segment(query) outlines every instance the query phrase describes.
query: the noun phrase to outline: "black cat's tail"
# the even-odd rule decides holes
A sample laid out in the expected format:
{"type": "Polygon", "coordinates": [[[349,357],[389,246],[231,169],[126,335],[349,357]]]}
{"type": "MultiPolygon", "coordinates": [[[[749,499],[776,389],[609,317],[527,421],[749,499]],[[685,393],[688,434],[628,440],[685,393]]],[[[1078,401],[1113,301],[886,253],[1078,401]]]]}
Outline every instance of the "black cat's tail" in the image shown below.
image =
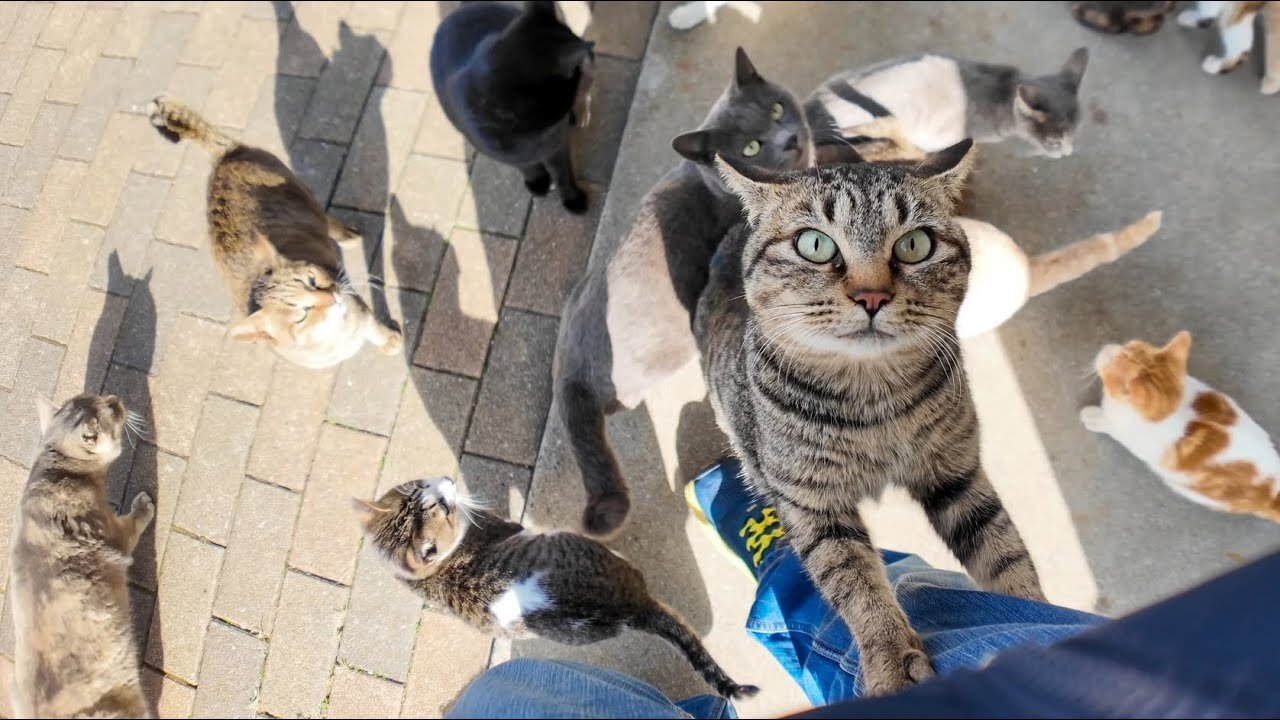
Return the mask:
{"type": "Polygon", "coordinates": [[[164,95],[159,95],[148,104],[147,110],[150,121],[166,138],[174,142],[189,140],[199,143],[209,154],[215,162],[236,145],[234,140],[204,119],[193,109],[164,95]]]}
{"type": "Polygon", "coordinates": [[[630,507],[629,492],[616,456],[611,446],[606,432],[604,404],[597,392],[582,380],[558,375],[556,379],[556,393],[560,417],[579,468],[587,495],[587,504],[583,516],[583,529],[587,534],[598,537],[609,536],[620,528],[628,515],[630,507]]]}
{"type": "Polygon", "coordinates": [[[693,630],[667,606],[659,601],[653,599],[653,605],[637,614],[629,624],[632,628],[660,636],[683,652],[691,664],[721,696],[733,699],[742,699],[755,696],[760,689],[753,685],[741,685],[734,682],[711,656],[693,630]]]}

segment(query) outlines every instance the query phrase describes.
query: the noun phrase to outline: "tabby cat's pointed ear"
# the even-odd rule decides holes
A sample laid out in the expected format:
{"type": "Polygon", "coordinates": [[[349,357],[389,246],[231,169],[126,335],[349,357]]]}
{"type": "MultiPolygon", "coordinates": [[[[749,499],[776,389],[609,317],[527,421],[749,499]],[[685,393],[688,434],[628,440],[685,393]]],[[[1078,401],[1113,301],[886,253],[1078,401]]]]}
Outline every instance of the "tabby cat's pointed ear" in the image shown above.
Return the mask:
{"type": "Polygon", "coordinates": [[[1088,64],[1089,53],[1087,47],[1081,47],[1073,51],[1064,64],[1060,71],[1060,75],[1065,83],[1074,91],[1078,89],[1088,64]]]}
{"type": "Polygon", "coordinates": [[[762,78],[748,57],[745,51],[742,47],[737,47],[735,55],[735,86],[740,88],[755,83],[760,82],[762,78]]]}
{"type": "Polygon", "coordinates": [[[715,154],[714,159],[715,165],[727,189],[740,199],[750,221],[755,222],[763,212],[765,202],[769,195],[770,185],[782,181],[776,174],[754,165],[737,163],[720,154],[715,154]]]}
{"type": "Polygon", "coordinates": [[[42,395],[36,396],[36,408],[39,420],[40,432],[42,436],[47,432],[52,423],[54,417],[60,408],[42,395]]]}
{"type": "Polygon", "coordinates": [[[232,339],[243,342],[268,342],[274,340],[269,328],[265,311],[260,310],[233,324],[227,332],[232,339]]]}
{"type": "Polygon", "coordinates": [[[358,498],[352,496],[351,501],[351,506],[362,525],[370,525],[385,514],[387,510],[373,502],[358,498]]]}
{"type": "Polygon", "coordinates": [[[951,146],[927,155],[916,168],[911,171],[916,177],[926,180],[926,184],[941,192],[952,205],[961,195],[964,183],[972,167],[974,155],[972,139],[967,138],[951,146]]]}
{"type": "Polygon", "coordinates": [[[1180,364],[1185,369],[1190,350],[1192,343],[1192,337],[1189,331],[1184,330],[1176,334],[1160,352],[1171,357],[1180,364]]]}

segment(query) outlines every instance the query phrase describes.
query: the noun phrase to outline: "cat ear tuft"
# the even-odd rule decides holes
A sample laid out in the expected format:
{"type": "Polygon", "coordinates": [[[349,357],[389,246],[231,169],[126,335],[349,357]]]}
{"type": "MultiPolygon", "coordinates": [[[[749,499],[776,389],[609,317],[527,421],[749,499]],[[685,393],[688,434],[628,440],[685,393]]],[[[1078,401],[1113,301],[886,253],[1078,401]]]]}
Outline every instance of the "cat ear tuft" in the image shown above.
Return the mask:
{"type": "Polygon", "coordinates": [[[46,433],[52,424],[53,418],[57,414],[59,407],[42,395],[37,395],[36,400],[36,408],[39,421],[40,432],[42,436],[46,433]]]}
{"type": "Polygon", "coordinates": [[[385,514],[387,510],[372,502],[359,498],[351,497],[350,502],[353,511],[363,525],[369,525],[385,514]]]}
{"type": "Polygon", "coordinates": [[[763,205],[769,193],[769,185],[781,182],[781,178],[776,174],[754,165],[738,163],[721,154],[715,154],[714,163],[727,189],[740,199],[750,221],[755,222],[763,212],[763,205]]]}
{"type": "Polygon", "coordinates": [[[252,250],[254,259],[259,263],[274,263],[278,257],[278,251],[265,234],[254,230],[254,244],[252,250]]]}
{"type": "Polygon", "coordinates": [[[1189,331],[1184,330],[1176,334],[1160,352],[1173,358],[1185,368],[1192,343],[1192,337],[1189,331]]]}
{"type": "Polygon", "coordinates": [[[707,131],[695,131],[680,135],[672,140],[672,148],[684,158],[700,164],[711,164],[715,155],[712,145],[711,133],[707,131]]]}
{"type": "Polygon", "coordinates": [[[951,146],[927,155],[911,172],[913,176],[926,180],[926,184],[942,192],[950,202],[954,203],[961,195],[964,183],[973,166],[974,156],[972,139],[966,138],[951,146]]]}
{"type": "Polygon", "coordinates": [[[232,339],[242,342],[272,342],[274,338],[269,329],[265,311],[260,310],[233,324],[227,332],[232,339]]]}
{"type": "Polygon", "coordinates": [[[756,83],[761,82],[762,78],[748,57],[745,51],[742,47],[737,47],[735,55],[735,85],[739,88],[756,83]]]}
{"type": "Polygon", "coordinates": [[[1060,75],[1063,80],[1073,91],[1077,90],[1081,82],[1088,64],[1089,54],[1087,47],[1081,47],[1073,51],[1064,64],[1060,71],[1060,75]]]}

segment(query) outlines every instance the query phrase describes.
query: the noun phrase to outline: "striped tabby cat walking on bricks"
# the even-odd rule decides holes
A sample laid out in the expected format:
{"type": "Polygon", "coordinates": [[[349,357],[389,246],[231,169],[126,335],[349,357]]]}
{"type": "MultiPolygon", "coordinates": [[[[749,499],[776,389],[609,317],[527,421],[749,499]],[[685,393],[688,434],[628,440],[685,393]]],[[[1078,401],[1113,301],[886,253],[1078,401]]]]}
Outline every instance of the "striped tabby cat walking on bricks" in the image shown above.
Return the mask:
{"type": "Polygon", "coordinates": [[[741,200],[748,221],[729,232],[713,260],[710,282],[700,300],[695,325],[713,408],[743,464],[746,481],[775,504],[793,546],[815,584],[850,627],[860,650],[864,694],[879,695],[896,691],[933,675],[930,660],[893,596],[880,559],[856,506],[861,499],[877,497],[889,483],[905,488],[920,504],[947,545],[984,589],[1024,598],[1043,600],[1036,570],[1021,538],[981,468],[977,414],[966,381],[954,324],[966,291],[971,256],[967,240],[952,212],[970,165],[972,141],[965,140],[907,168],[873,164],[853,164],[779,173],[717,161],[725,183],[741,200]]]}

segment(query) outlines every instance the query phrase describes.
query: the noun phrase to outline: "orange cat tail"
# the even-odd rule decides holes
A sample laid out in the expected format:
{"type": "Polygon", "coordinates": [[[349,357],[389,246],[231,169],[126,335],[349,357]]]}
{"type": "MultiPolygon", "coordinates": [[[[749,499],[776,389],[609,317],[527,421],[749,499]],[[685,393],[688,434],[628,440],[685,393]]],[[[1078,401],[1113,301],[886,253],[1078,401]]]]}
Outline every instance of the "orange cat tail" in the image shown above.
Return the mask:
{"type": "Polygon", "coordinates": [[[1162,211],[1153,211],[1140,220],[1114,233],[1102,233],[1076,242],[1062,248],[1032,257],[1029,261],[1029,278],[1028,297],[1033,297],[1079,277],[1099,266],[1112,262],[1146,242],[1161,226],[1162,211]]]}
{"type": "Polygon", "coordinates": [[[156,97],[147,107],[150,122],[171,141],[190,140],[200,143],[215,161],[236,145],[235,141],[212,125],[191,108],[166,96],[162,95],[156,97]]]}

